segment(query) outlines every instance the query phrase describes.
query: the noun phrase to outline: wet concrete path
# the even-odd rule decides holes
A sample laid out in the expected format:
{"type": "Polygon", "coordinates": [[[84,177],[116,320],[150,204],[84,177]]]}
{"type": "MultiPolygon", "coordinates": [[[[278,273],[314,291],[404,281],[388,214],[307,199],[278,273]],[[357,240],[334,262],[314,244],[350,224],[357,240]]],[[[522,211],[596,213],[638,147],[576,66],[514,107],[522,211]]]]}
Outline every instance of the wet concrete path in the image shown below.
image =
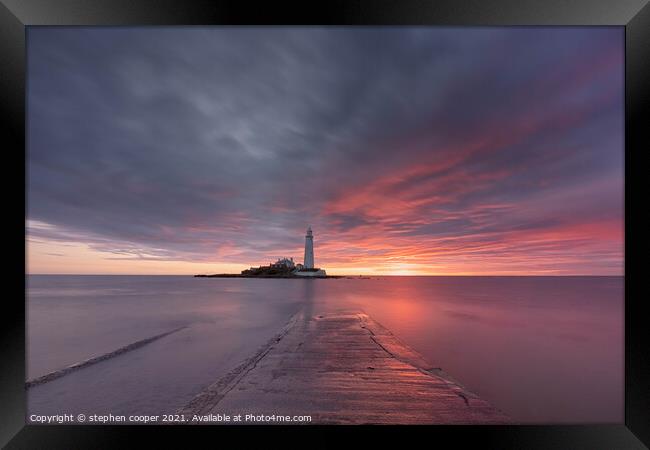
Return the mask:
{"type": "Polygon", "coordinates": [[[310,415],[312,424],[334,423],[339,424],[484,424],[509,423],[508,417],[454,381],[439,368],[432,367],[417,353],[398,340],[392,333],[364,313],[356,310],[312,316],[296,315],[280,332],[255,354],[226,376],[216,382],[179,411],[189,417],[193,415],[224,414],[253,414],[299,416],[310,415]]]}

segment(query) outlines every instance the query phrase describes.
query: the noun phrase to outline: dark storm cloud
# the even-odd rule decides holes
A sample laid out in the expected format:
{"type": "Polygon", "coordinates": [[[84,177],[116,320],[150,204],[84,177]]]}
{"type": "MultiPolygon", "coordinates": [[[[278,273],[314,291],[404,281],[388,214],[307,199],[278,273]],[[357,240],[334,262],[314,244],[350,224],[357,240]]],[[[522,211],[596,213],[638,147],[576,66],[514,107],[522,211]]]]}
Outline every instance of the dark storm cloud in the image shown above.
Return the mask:
{"type": "MultiPolygon", "coordinates": [[[[568,211],[557,217],[538,216],[529,211],[502,215],[484,205],[542,203],[547,192],[551,196],[603,179],[622,181],[622,31],[614,28],[589,29],[265,28],[103,28],[30,28],[28,36],[28,218],[47,225],[29,230],[34,239],[82,240],[105,252],[173,259],[254,261],[283,249],[300,251],[300,236],[309,222],[319,228],[322,241],[345,238],[360,243],[367,234],[395,231],[405,236],[441,237],[485,230],[501,231],[549,229],[576,221],[568,211]]],[[[592,191],[584,194],[588,217],[596,214],[592,191]]],[[[622,207],[613,200],[608,209],[614,217],[622,207]]],[[[373,255],[377,246],[369,241],[364,250],[373,255]]]]}

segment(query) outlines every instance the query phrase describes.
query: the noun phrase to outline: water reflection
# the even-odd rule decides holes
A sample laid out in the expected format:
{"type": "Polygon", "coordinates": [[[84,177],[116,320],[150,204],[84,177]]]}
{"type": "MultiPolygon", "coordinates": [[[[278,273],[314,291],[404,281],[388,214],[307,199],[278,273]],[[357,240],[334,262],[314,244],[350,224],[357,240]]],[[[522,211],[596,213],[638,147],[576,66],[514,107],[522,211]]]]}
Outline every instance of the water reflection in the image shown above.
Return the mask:
{"type": "Polygon", "coordinates": [[[522,422],[547,423],[623,422],[623,277],[387,277],[379,280],[349,280],[345,283],[323,283],[316,299],[317,308],[328,311],[355,306],[362,309],[423,355],[431,364],[441,367],[466,386],[522,422]]]}
{"type": "Polygon", "coordinates": [[[303,296],[304,304],[303,311],[304,315],[302,325],[303,329],[307,328],[309,320],[313,317],[314,313],[314,292],[316,287],[315,280],[311,279],[304,279],[302,280],[295,280],[303,283],[303,296]]]}
{"type": "Polygon", "coordinates": [[[307,318],[328,311],[363,310],[434,364],[520,422],[548,423],[623,422],[623,277],[388,277],[377,279],[323,279],[313,280],[193,279],[189,277],[120,277],[30,276],[28,290],[28,377],[34,377],[181,325],[189,325],[188,329],[129,354],[61,378],[29,392],[29,406],[47,414],[67,409],[83,411],[145,412],[173,410],[250,355],[280,329],[293,314],[303,309],[307,318]]]}

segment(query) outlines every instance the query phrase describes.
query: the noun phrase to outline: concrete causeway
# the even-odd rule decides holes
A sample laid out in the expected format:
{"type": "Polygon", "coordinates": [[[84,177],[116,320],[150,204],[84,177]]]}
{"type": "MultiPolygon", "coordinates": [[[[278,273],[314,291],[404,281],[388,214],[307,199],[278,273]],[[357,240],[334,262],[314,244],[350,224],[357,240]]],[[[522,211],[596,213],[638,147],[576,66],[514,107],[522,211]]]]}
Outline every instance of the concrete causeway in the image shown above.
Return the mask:
{"type": "Polygon", "coordinates": [[[417,353],[398,340],[392,333],[363,312],[351,311],[307,317],[298,314],[258,352],[226,376],[214,383],[178,412],[187,416],[220,414],[311,415],[311,424],[498,424],[511,422],[507,416],[451,379],[439,368],[432,367],[417,353]]]}

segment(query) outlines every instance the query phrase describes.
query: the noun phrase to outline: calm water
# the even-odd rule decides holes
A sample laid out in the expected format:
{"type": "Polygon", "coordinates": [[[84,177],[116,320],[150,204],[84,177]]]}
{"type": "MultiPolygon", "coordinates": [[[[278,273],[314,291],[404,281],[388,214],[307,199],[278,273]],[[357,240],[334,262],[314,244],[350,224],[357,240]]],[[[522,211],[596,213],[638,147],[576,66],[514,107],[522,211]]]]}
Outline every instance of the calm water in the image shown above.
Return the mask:
{"type": "Polygon", "coordinates": [[[624,301],[622,277],[387,277],[367,279],[290,280],[284,279],[200,279],[172,276],[55,276],[33,275],[28,277],[27,360],[29,379],[183,325],[188,328],[130,352],[28,390],[29,413],[163,414],[172,412],[260,347],[295,313],[304,308],[312,314],[343,309],[363,309],[436,366],[520,422],[556,423],[563,422],[623,422],[624,301]]]}

